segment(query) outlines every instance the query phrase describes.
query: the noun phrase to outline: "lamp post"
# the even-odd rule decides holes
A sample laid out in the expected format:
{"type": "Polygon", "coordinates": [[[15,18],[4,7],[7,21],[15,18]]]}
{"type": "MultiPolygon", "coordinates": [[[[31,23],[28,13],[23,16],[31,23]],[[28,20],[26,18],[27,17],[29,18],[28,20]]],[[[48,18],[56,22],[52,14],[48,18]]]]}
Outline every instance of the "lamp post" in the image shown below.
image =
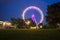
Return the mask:
{"type": "Polygon", "coordinates": [[[29,19],[26,23],[27,27],[28,28],[29,28],[28,25],[29,26],[31,22],[30,21],[29,19]]]}
{"type": "Polygon", "coordinates": [[[26,23],[28,26],[30,23],[29,19],[26,23]]]}

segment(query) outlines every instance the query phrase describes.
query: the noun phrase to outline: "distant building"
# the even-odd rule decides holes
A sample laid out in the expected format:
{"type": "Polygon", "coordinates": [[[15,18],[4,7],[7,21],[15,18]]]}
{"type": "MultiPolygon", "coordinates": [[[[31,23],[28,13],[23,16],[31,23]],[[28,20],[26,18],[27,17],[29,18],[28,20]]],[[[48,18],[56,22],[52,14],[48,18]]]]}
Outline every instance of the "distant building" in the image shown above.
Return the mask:
{"type": "Polygon", "coordinates": [[[3,26],[3,21],[0,21],[0,28],[4,27],[3,26]]]}
{"type": "Polygon", "coordinates": [[[0,21],[0,28],[9,28],[13,27],[11,23],[12,22],[4,21],[0,21]]]}

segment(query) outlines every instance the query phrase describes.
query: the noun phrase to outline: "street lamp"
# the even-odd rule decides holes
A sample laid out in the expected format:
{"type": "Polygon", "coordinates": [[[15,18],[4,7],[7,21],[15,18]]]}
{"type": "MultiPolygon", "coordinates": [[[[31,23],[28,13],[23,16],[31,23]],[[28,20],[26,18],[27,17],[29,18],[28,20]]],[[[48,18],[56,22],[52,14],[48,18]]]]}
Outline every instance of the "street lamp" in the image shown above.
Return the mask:
{"type": "Polygon", "coordinates": [[[30,23],[29,19],[26,23],[28,26],[30,23]]]}

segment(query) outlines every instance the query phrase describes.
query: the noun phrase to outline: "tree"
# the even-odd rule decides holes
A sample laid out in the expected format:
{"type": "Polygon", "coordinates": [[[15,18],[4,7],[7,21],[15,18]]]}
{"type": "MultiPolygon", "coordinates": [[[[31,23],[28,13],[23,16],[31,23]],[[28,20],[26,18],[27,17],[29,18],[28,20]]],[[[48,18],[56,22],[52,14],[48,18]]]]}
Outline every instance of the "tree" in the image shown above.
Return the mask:
{"type": "Polygon", "coordinates": [[[30,28],[31,26],[35,27],[36,26],[35,22],[33,22],[31,18],[27,19],[26,20],[27,23],[29,20],[30,24],[28,26],[23,19],[17,18],[11,18],[11,21],[12,25],[16,25],[18,29],[19,28],[30,28]]]}
{"type": "Polygon", "coordinates": [[[26,26],[25,21],[24,23],[23,19],[17,18],[11,18],[11,21],[12,25],[15,25],[19,28],[23,28],[23,26],[26,26]]]}
{"type": "Polygon", "coordinates": [[[11,18],[11,21],[12,25],[18,24],[17,23],[17,19],[15,18],[11,18]]]}
{"type": "Polygon", "coordinates": [[[50,5],[48,5],[47,12],[46,20],[49,26],[54,28],[55,26],[55,28],[59,26],[57,24],[59,23],[60,25],[60,2],[50,5]]]}
{"type": "Polygon", "coordinates": [[[23,19],[17,18],[17,27],[20,28],[25,28],[26,26],[25,21],[24,23],[23,19]]]}

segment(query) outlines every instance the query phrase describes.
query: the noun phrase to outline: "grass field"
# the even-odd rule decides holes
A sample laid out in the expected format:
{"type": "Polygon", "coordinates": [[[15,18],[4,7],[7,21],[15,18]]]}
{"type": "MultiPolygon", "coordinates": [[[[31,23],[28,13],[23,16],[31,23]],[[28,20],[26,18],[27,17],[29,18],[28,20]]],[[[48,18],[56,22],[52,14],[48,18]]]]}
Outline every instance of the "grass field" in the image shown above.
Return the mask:
{"type": "Polygon", "coordinates": [[[38,30],[32,30],[24,29],[26,30],[22,29],[23,30],[19,29],[0,29],[0,40],[60,40],[60,29],[44,29],[40,30],[42,29],[38,30]]]}

